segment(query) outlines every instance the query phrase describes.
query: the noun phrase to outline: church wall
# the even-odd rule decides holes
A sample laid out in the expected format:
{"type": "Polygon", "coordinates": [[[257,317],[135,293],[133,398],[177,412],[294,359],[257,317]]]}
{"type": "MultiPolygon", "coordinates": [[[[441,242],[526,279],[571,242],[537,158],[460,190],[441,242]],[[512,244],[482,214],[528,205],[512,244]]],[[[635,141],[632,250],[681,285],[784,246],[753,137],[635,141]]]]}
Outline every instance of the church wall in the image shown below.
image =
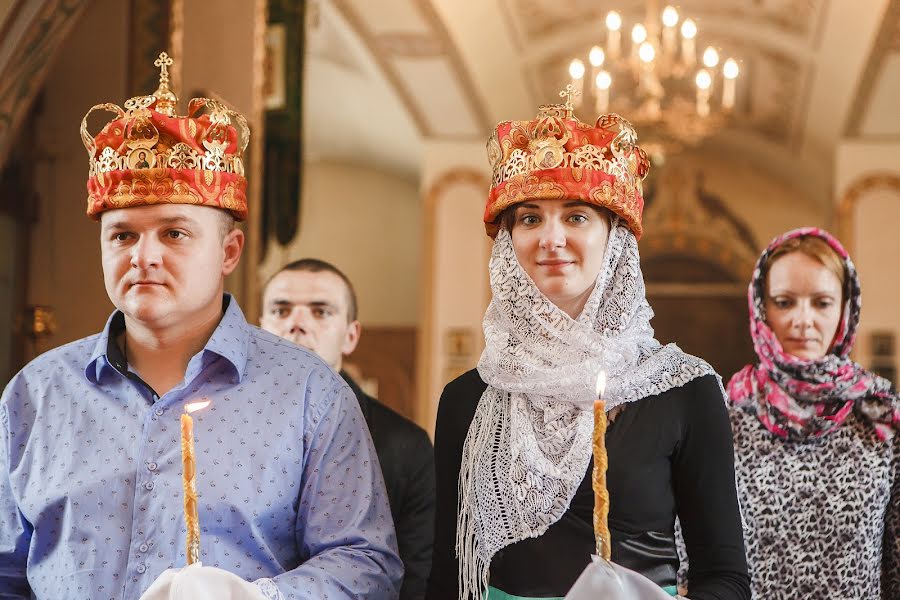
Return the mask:
{"type": "Polygon", "coordinates": [[[475,365],[483,347],[481,322],[490,297],[488,274],[488,264],[491,242],[485,233],[482,218],[489,182],[489,175],[483,140],[466,143],[426,142],[422,187],[425,237],[423,243],[421,326],[418,351],[418,374],[419,400],[416,416],[419,423],[429,431],[433,431],[440,393],[446,383],[475,365]]]}
{"type": "Polygon", "coordinates": [[[896,375],[900,368],[897,352],[897,339],[900,335],[900,313],[897,309],[897,299],[900,295],[900,283],[897,262],[900,257],[900,181],[900,170],[896,158],[900,153],[900,143],[844,142],[838,147],[835,179],[836,201],[841,219],[839,224],[843,239],[858,269],[863,295],[863,306],[854,357],[866,367],[880,369],[893,368],[895,386],[898,382],[896,375]],[[885,334],[894,337],[893,352],[881,352],[873,347],[873,336],[885,334]]]}
{"type": "MultiPolygon", "coordinates": [[[[700,151],[686,154],[679,158],[673,158],[663,169],[679,166],[693,173],[702,173],[704,177],[704,188],[722,200],[732,212],[752,230],[757,243],[756,255],[760,253],[768,242],[777,235],[791,229],[806,226],[826,226],[829,216],[826,211],[829,203],[826,198],[813,198],[806,196],[795,182],[777,177],[763,171],[756,165],[739,155],[700,151]]],[[[685,183],[688,188],[694,185],[694,177],[689,177],[685,183]]]]}
{"type": "MultiPolygon", "coordinates": [[[[417,184],[407,179],[371,168],[339,163],[313,162],[304,165],[303,196],[298,234],[288,248],[270,240],[266,258],[258,272],[260,286],[285,263],[304,257],[318,258],[331,262],[346,273],[355,286],[359,302],[360,320],[364,326],[415,326],[418,322],[418,314],[421,232],[421,211],[417,184]]],[[[258,321],[258,315],[247,315],[251,320],[258,321]]]]}
{"type": "MultiPolygon", "coordinates": [[[[56,312],[57,333],[37,349],[41,351],[99,331],[112,309],[103,285],[99,246],[99,225],[85,216],[88,166],[87,155],[78,132],[82,117],[92,105],[105,102],[122,102],[126,96],[126,67],[127,3],[111,0],[97,0],[86,10],[81,21],[61,47],[46,83],[36,134],[45,153],[37,166],[36,185],[40,200],[38,219],[32,231],[28,283],[28,303],[50,305],[56,312]],[[98,37],[90,32],[103,32],[103,48],[97,46],[98,37]]],[[[106,112],[92,120],[94,133],[103,125],[106,112]]]]}

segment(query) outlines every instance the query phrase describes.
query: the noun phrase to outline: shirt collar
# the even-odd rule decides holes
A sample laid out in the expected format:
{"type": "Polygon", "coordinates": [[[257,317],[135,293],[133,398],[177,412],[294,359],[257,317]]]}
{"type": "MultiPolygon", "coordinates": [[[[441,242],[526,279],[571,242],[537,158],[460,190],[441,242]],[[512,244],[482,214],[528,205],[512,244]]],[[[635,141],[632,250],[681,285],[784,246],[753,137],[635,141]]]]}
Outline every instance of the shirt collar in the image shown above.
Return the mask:
{"type": "MultiPolygon", "coordinates": [[[[200,354],[211,353],[222,357],[232,365],[239,382],[242,380],[246,366],[250,333],[250,328],[238,304],[229,293],[224,293],[222,303],[223,317],[204,347],[200,354]]],[[[110,368],[124,374],[128,369],[127,360],[116,341],[125,328],[124,314],[117,309],[110,316],[101,334],[98,338],[93,351],[85,367],[85,377],[94,384],[98,383],[105,372],[110,368]]]]}

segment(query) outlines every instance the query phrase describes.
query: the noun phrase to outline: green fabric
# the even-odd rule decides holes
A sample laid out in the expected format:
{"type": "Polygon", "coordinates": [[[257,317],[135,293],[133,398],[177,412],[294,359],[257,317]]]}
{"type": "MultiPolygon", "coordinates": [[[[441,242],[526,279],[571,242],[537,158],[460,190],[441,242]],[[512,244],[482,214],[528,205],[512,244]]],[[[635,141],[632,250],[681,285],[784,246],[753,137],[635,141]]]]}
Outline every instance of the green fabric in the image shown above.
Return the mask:
{"type": "MultiPolygon", "coordinates": [[[[484,600],[563,600],[563,597],[545,598],[532,598],[513,595],[493,587],[489,586],[484,595],[484,600]]],[[[677,596],[677,590],[676,586],[668,586],[661,589],[672,596],[677,596]]]]}
{"type": "Polygon", "coordinates": [[[546,598],[536,599],[509,594],[499,589],[489,586],[484,596],[484,600],[563,600],[563,597],[546,598]]]}

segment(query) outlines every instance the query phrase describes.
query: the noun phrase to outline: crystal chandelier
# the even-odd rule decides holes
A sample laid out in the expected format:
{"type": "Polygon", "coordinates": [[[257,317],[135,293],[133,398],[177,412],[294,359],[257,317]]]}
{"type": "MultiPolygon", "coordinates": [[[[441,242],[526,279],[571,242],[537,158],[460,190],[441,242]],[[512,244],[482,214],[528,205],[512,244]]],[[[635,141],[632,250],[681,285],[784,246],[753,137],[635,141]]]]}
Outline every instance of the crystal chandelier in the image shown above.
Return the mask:
{"type": "Polygon", "coordinates": [[[623,43],[621,36],[624,23],[621,15],[615,11],[608,12],[605,19],[605,40],[591,48],[587,56],[587,66],[581,58],[574,58],[569,65],[569,76],[576,91],[575,107],[590,101],[598,115],[610,112],[610,106],[634,123],[645,126],[657,136],[657,152],[685,145],[694,145],[711,134],[725,123],[735,104],[735,88],[740,69],[737,61],[732,57],[721,62],[719,52],[713,46],[707,46],[698,59],[696,45],[698,30],[696,23],[690,18],[683,18],[674,6],[667,6],[660,12],[656,1],[648,1],[645,21],[636,23],[631,28],[630,43],[623,43]]]}

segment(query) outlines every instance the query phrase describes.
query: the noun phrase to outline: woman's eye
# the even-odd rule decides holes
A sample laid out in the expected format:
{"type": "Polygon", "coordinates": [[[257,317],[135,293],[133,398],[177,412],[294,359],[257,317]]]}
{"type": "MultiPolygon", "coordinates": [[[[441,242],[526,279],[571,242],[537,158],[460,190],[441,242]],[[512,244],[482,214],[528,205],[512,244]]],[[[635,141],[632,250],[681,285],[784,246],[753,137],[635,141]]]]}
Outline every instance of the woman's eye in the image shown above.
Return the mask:
{"type": "Polygon", "coordinates": [[[583,223],[587,221],[588,220],[586,215],[580,214],[570,215],[570,220],[576,223],[583,223]]]}
{"type": "Polygon", "coordinates": [[[788,299],[780,298],[776,298],[772,300],[772,301],[776,307],[782,309],[790,307],[790,302],[788,299]]]}
{"type": "Polygon", "coordinates": [[[532,225],[538,222],[538,218],[536,216],[532,215],[526,215],[520,218],[520,220],[522,224],[528,225],[532,225]]]}

